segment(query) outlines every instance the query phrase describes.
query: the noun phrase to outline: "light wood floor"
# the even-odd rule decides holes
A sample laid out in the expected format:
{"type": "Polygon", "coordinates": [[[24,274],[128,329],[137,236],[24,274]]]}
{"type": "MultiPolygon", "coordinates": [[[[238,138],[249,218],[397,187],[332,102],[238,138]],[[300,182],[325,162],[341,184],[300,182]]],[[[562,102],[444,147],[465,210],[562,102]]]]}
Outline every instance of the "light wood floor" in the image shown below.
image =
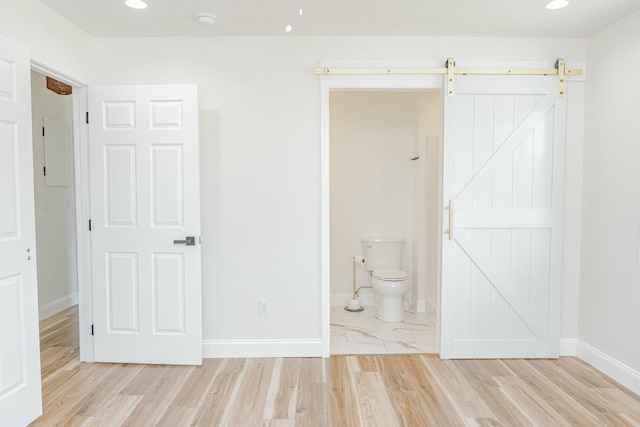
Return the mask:
{"type": "Polygon", "coordinates": [[[317,358],[205,359],[201,367],[107,364],[87,364],[78,362],[77,311],[73,308],[41,322],[41,332],[44,414],[33,426],[194,426],[395,426],[615,426],[640,425],[640,398],[636,395],[576,358],[562,358],[558,360],[492,360],[442,361],[431,355],[380,355],[336,356],[325,360],[317,358]]]}

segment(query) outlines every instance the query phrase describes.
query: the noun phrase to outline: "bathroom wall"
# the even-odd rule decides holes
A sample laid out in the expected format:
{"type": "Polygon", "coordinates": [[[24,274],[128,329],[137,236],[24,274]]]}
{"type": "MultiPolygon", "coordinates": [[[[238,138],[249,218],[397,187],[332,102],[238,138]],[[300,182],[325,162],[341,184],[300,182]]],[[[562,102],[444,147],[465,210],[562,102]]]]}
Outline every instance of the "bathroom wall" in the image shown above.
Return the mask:
{"type": "Polygon", "coordinates": [[[426,97],[420,97],[419,114],[420,137],[415,141],[414,156],[420,157],[413,163],[414,177],[414,277],[419,277],[414,285],[413,304],[418,311],[423,311],[422,307],[427,301],[436,302],[438,289],[438,251],[440,235],[439,228],[440,215],[439,205],[441,198],[441,190],[442,172],[441,167],[442,145],[441,130],[443,122],[441,93],[433,93],[426,97]]]}
{"type": "MultiPolygon", "coordinates": [[[[31,72],[34,174],[34,188],[36,231],[36,241],[38,276],[38,292],[40,317],[44,318],[77,303],[77,286],[75,220],[75,199],[73,182],[68,186],[46,186],[43,170],[45,163],[45,139],[42,134],[44,116],[62,122],[69,128],[71,138],[72,122],[72,103],[71,96],[58,95],[46,88],[45,76],[35,72],[31,72]]],[[[73,152],[69,153],[68,165],[71,169],[73,152]]]]}
{"type": "MultiPolygon", "coordinates": [[[[413,240],[420,233],[414,233],[414,224],[417,192],[427,190],[417,188],[419,161],[427,162],[426,155],[417,161],[410,160],[427,149],[427,135],[439,132],[438,116],[439,98],[438,93],[390,92],[336,92],[331,95],[330,105],[331,147],[331,286],[332,302],[337,303],[346,300],[352,292],[352,256],[363,253],[361,238],[365,235],[399,235],[405,238],[402,267],[409,275],[413,291],[404,296],[407,301],[411,301],[413,296],[426,293],[425,279],[418,272],[428,270],[416,268],[414,254],[418,250],[413,240]],[[429,120],[429,115],[435,111],[435,120],[429,120]],[[417,285],[422,281],[421,292],[417,285]]],[[[356,281],[358,286],[369,283],[369,276],[365,268],[359,266],[356,271],[356,281]]],[[[370,301],[371,289],[360,291],[364,302],[370,301]]],[[[433,205],[422,199],[424,211],[433,205]]],[[[421,229],[426,237],[427,226],[421,229]]],[[[426,256],[425,247],[422,254],[426,256]]]]}

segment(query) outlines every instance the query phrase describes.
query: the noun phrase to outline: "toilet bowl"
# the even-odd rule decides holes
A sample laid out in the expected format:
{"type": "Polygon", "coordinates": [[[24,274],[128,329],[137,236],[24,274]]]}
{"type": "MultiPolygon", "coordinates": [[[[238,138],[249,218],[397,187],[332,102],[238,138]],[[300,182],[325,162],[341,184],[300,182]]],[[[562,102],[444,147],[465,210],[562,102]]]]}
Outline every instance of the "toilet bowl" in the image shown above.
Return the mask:
{"type": "Polygon", "coordinates": [[[401,270],[402,248],[405,240],[401,237],[366,237],[362,238],[365,256],[367,260],[367,268],[371,273],[371,284],[377,297],[376,317],[382,321],[391,322],[400,322],[404,320],[403,303],[403,295],[409,290],[409,283],[407,273],[401,270]]]}
{"type": "Polygon", "coordinates": [[[403,302],[402,297],[407,291],[409,287],[406,273],[402,270],[390,269],[384,269],[382,270],[374,270],[372,273],[371,283],[374,290],[378,297],[376,313],[376,317],[382,321],[391,322],[401,322],[404,318],[403,302]]]}

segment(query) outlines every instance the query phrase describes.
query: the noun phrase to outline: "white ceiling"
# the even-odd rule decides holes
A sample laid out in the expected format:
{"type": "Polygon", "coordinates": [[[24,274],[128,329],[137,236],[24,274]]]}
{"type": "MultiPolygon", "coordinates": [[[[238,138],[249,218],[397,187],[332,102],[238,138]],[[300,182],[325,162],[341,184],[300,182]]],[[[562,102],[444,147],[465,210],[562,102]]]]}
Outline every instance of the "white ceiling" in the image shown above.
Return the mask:
{"type": "Polygon", "coordinates": [[[572,0],[567,8],[554,11],[545,10],[542,0],[148,0],[149,7],[144,10],[134,10],[124,6],[123,0],[39,0],[94,37],[129,36],[167,36],[228,35],[259,36],[285,35],[285,25],[290,24],[294,29],[287,35],[406,36],[416,35],[437,36],[578,37],[585,37],[632,12],[640,10],[640,0],[572,0]],[[203,26],[194,20],[199,12],[210,12],[218,16],[214,26],[203,26]],[[301,6],[304,11],[301,17],[297,11],[301,6]]]}

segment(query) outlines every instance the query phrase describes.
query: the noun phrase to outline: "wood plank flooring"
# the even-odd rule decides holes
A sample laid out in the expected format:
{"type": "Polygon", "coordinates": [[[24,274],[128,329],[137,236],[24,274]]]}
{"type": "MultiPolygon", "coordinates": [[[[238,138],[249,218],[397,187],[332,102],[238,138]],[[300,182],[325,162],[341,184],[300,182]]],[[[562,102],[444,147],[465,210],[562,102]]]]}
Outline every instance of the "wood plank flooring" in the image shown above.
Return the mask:
{"type": "Polygon", "coordinates": [[[208,359],[199,367],[150,365],[88,364],[78,362],[77,311],[72,308],[41,322],[41,333],[44,413],[32,426],[239,426],[382,426],[640,426],[640,397],[576,358],[561,358],[557,360],[484,360],[442,361],[432,354],[335,356],[325,360],[318,358],[208,359]]]}

